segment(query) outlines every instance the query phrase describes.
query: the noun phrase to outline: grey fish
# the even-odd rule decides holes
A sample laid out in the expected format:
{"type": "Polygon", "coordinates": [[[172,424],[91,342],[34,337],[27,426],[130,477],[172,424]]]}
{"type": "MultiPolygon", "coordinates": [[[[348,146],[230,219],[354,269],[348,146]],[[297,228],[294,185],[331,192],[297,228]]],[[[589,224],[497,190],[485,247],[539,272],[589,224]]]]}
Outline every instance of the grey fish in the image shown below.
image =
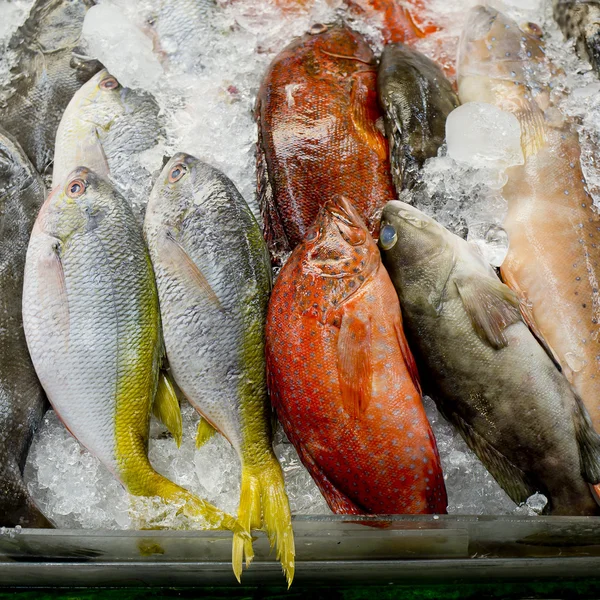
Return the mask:
{"type": "Polygon", "coordinates": [[[36,507],[29,495],[22,479],[22,473],[30,444],[34,433],[41,421],[46,404],[45,397],[30,358],[23,329],[21,303],[24,267],[30,232],[45,195],[44,183],[14,139],[0,130],[0,526],[52,527],[36,507]]]}
{"type": "Polygon", "coordinates": [[[384,263],[396,288],[402,308],[406,333],[419,365],[424,391],[433,397],[442,413],[458,430],[492,475],[516,503],[523,502],[531,495],[539,491],[548,498],[547,512],[558,515],[597,515],[600,511],[589,485],[600,482],[600,439],[581,400],[545,350],[522,320],[517,296],[501,281],[475,248],[414,207],[395,200],[387,204],[383,211],[380,244],[384,263]]]}
{"type": "Polygon", "coordinates": [[[101,68],[100,62],[84,59],[77,47],[86,11],[95,3],[91,0],[37,0],[24,24],[15,32],[9,43],[9,50],[15,53],[16,60],[10,71],[10,85],[0,104],[0,124],[15,137],[38,171],[43,175],[52,161],[56,132],[63,112],[73,95],[82,84],[101,68]]]}
{"type": "Polygon", "coordinates": [[[437,155],[438,150],[445,140],[445,125],[448,114],[459,105],[459,100],[451,85],[438,65],[422,54],[403,44],[397,43],[388,45],[384,48],[378,73],[378,94],[380,103],[384,111],[385,128],[389,143],[393,182],[399,195],[403,188],[412,188],[418,181],[418,173],[426,159],[437,155]]]}
{"type": "Polygon", "coordinates": [[[596,72],[600,74],[600,2],[592,0],[553,0],[553,15],[566,38],[575,38],[577,51],[580,57],[589,61],[596,72]]]}

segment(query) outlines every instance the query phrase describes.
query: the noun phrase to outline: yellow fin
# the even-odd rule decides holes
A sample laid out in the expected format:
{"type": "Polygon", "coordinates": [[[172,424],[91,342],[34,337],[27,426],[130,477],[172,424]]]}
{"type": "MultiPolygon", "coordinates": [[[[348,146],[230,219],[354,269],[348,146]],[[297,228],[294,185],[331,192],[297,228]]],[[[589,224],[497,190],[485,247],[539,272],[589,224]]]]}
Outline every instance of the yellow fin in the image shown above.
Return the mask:
{"type": "Polygon", "coordinates": [[[178,447],[181,447],[182,437],[182,417],[179,403],[174,386],[169,376],[165,371],[160,371],[158,385],[153,406],[153,413],[156,418],[164,424],[174,437],[178,447]]]}
{"type": "Polygon", "coordinates": [[[208,440],[212,438],[217,431],[205,418],[201,417],[198,425],[196,439],[196,448],[202,447],[208,440]]]}
{"type": "MultiPolygon", "coordinates": [[[[276,555],[282,566],[289,587],[293,581],[295,566],[295,548],[289,503],[284,484],[283,474],[276,458],[272,453],[270,463],[257,469],[243,467],[242,472],[241,491],[238,515],[238,522],[246,532],[261,528],[266,532],[272,547],[276,545],[276,555]]],[[[247,548],[247,542],[243,536],[234,534],[232,557],[234,572],[238,578],[241,574],[244,549],[246,556],[246,566],[250,565],[253,555],[247,548]]]]}

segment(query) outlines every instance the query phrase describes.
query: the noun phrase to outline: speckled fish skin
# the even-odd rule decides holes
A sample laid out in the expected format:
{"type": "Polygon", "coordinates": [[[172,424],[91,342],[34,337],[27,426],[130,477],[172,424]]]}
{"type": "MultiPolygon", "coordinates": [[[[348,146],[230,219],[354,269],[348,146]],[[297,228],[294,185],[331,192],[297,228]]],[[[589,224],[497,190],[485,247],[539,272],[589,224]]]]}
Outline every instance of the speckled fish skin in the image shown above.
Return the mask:
{"type": "Polygon", "coordinates": [[[152,467],[147,456],[150,414],[157,386],[162,351],[158,299],[152,268],[141,230],[128,204],[109,183],[85,168],[78,168],[48,196],[36,220],[27,254],[23,298],[23,316],[27,342],[36,371],[54,409],[70,432],[118,478],[132,495],[160,497],[166,503],[176,502],[177,509],[207,528],[235,527],[235,520],[158,474],[152,467]]]}
{"type": "MultiPolygon", "coordinates": [[[[178,154],[169,161],[154,186],[147,209],[144,229],[157,279],[167,356],[173,377],[189,401],[204,418],[228,439],[239,455],[242,466],[242,481],[238,520],[247,530],[263,528],[276,548],[289,584],[294,574],[294,546],[290,511],[281,469],[272,449],[270,421],[271,410],[267,394],[264,352],[264,327],[271,282],[271,269],[267,250],[259,227],[251,211],[231,181],[218,170],[186,154],[178,154]]],[[[234,569],[239,580],[241,570],[241,551],[238,540],[234,540],[234,569]]]]}
{"type": "Polygon", "coordinates": [[[521,298],[523,312],[529,325],[549,346],[561,365],[565,374],[584,401],[596,428],[600,430],[600,275],[600,219],[586,190],[580,163],[580,150],[577,131],[550,102],[548,88],[543,85],[540,71],[550,68],[544,55],[539,28],[522,31],[517,24],[493,9],[478,7],[471,12],[461,43],[459,74],[459,95],[463,101],[476,100],[490,102],[515,114],[520,121],[525,164],[508,170],[508,182],[502,192],[508,203],[508,213],[504,223],[509,239],[509,252],[501,268],[502,278],[521,298]],[[506,52],[511,53],[512,60],[506,62],[506,52]]]}
{"type": "Polygon", "coordinates": [[[379,68],[377,81],[379,101],[384,110],[385,126],[390,149],[390,159],[393,180],[398,194],[405,188],[411,189],[419,180],[419,172],[426,159],[437,155],[438,150],[445,140],[445,126],[447,115],[459,105],[459,100],[450,83],[436,64],[421,53],[403,44],[389,44],[384,48],[379,68]]]}
{"type": "Polygon", "coordinates": [[[575,38],[577,51],[580,57],[589,61],[597,74],[600,74],[600,3],[593,0],[553,0],[553,11],[554,17],[566,38],[575,38]]]}
{"type": "Polygon", "coordinates": [[[29,495],[22,479],[22,471],[33,435],[42,418],[46,402],[44,393],[33,368],[27,347],[22,323],[21,302],[25,261],[30,232],[45,195],[43,182],[16,141],[4,131],[0,130],[0,526],[52,527],[36,507],[29,495]]]}
{"type": "Polygon", "coordinates": [[[79,165],[85,165],[101,177],[109,177],[125,192],[130,175],[131,157],[152,148],[163,131],[157,103],[151,96],[121,86],[104,68],[77,91],[65,111],[56,134],[56,148],[53,170],[53,186],[59,184],[79,165]]]}
{"type": "Polygon", "coordinates": [[[410,205],[394,200],[384,207],[380,243],[383,259],[400,298],[407,335],[420,369],[424,391],[432,396],[443,414],[459,431],[467,443],[514,501],[520,504],[537,491],[549,499],[549,513],[557,515],[595,515],[600,513],[588,483],[600,481],[600,437],[594,431],[587,411],[568,382],[522,320],[516,295],[501,282],[477,249],[410,205]]]}
{"type": "Polygon", "coordinates": [[[53,158],[56,131],[64,111],[75,91],[102,67],[99,62],[82,58],[77,47],[85,15],[88,9],[95,4],[92,0],[37,0],[31,9],[28,19],[15,33],[8,46],[18,57],[11,71],[11,84],[0,104],[0,124],[15,137],[31,160],[38,172],[44,175],[53,158]]]}
{"type": "Polygon", "coordinates": [[[382,264],[376,244],[356,211],[347,199],[339,198],[325,205],[302,243],[295,249],[276,280],[269,306],[266,331],[268,381],[273,404],[288,437],[334,512],[344,514],[363,514],[446,513],[446,492],[435,441],[423,408],[414,362],[403,333],[400,309],[392,283],[382,264]]]}
{"type": "Polygon", "coordinates": [[[266,238],[274,261],[279,263],[281,255],[297,246],[313,222],[321,205],[330,197],[340,194],[356,199],[356,206],[372,233],[376,234],[379,219],[378,212],[387,201],[395,197],[390,171],[387,141],[377,125],[381,115],[376,96],[376,69],[374,55],[361,35],[345,27],[323,26],[312,29],[320,33],[308,34],[294,41],[275,58],[265,75],[258,95],[256,113],[259,132],[257,155],[259,200],[264,221],[266,238]]]}

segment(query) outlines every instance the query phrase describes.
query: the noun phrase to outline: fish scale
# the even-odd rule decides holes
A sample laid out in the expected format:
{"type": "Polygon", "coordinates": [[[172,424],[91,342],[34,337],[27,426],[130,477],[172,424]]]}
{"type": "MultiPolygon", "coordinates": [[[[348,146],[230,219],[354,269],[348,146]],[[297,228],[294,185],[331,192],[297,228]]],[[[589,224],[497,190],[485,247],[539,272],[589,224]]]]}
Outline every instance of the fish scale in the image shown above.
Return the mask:
{"type": "Polygon", "coordinates": [[[267,360],[270,391],[275,408],[288,437],[334,512],[353,514],[392,514],[446,512],[447,499],[435,441],[425,415],[411,355],[402,331],[400,311],[392,284],[380,261],[379,252],[357,213],[348,201],[341,199],[322,208],[314,225],[280,272],[271,298],[267,323],[267,360]],[[354,245],[345,241],[348,235],[358,237],[354,245]]]}

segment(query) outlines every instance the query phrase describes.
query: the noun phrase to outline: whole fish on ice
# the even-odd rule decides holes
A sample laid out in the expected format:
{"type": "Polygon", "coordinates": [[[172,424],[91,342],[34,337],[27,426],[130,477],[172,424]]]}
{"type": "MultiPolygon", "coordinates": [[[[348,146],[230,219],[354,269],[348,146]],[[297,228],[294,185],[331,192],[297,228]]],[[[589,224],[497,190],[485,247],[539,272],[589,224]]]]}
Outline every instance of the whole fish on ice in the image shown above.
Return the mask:
{"type": "Polygon", "coordinates": [[[23,328],[21,304],[25,261],[30,232],[45,196],[43,181],[15,140],[8,134],[0,130],[0,526],[50,527],[51,525],[35,506],[22,479],[22,472],[32,438],[42,419],[46,402],[43,390],[38,380],[28,351],[23,328]]]}
{"type": "MultiPolygon", "coordinates": [[[[177,154],[166,164],[153,189],[147,209],[144,229],[156,275],[167,355],[173,377],[189,401],[203,417],[197,437],[198,446],[217,430],[228,439],[238,454],[243,467],[238,520],[245,530],[264,529],[276,551],[290,585],[294,572],[294,545],[290,510],[281,468],[273,452],[270,421],[271,410],[267,393],[264,353],[264,327],[271,282],[271,270],[268,252],[259,227],[249,208],[231,181],[218,170],[186,154],[177,154]]],[[[237,535],[234,541],[233,558],[235,575],[240,579],[244,538],[237,535]]],[[[247,563],[251,558],[251,551],[247,549],[247,563]]]]}
{"type": "Polygon", "coordinates": [[[518,298],[497,276],[475,247],[450,232],[419,210],[403,202],[393,201],[384,208],[380,241],[383,258],[399,296],[408,338],[417,358],[425,392],[433,397],[442,413],[458,430],[467,443],[514,502],[521,503],[536,492],[544,494],[549,500],[548,512],[561,515],[598,515],[600,511],[589,485],[600,482],[600,439],[581,400],[521,318],[518,298]]]}
{"type": "Polygon", "coordinates": [[[314,33],[295,40],[274,59],[264,77],[258,96],[256,110],[259,134],[257,153],[257,169],[259,200],[264,220],[265,235],[275,262],[300,242],[327,198],[341,194],[355,199],[357,208],[372,233],[376,234],[379,219],[378,210],[395,195],[390,175],[387,141],[382,132],[381,112],[377,102],[375,57],[363,37],[347,27],[323,26],[312,29],[314,33]]]}
{"type": "Polygon", "coordinates": [[[314,225],[283,267],[276,281],[269,305],[266,334],[268,380],[272,400],[287,435],[333,511],[344,514],[366,514],[445,513],[447,504],[446,492],[435,441],[423,407],[415,364],[403,333],[400,309],[392,283],[381,263],[379,251],[365,224],[348,200],[338,198],[321,208],[314,225]]]}
{"type": "Polygon", "coordinates": [[[600,429],[600,219],[586,190],[580,163],[580,149],[576,128],[551,104],[550,89],[546,83],[549,68],[538,27],[533,25],[521,30],[516,23],[492,8],[476,7],[470,12],[460,45],[459,68],[459,95],[462,101],[484,101],[515,114],[521,124],[521,141],[525,163],[507,170],[508,182],[502,192],[508,203],[508,213],[503,225],[509,237],[509,250],[501,269],[503,280],[520,296],[522,312],[534,333],[547,344],[587,407],[596,428],[600,429]]]}
{"type": "Polygon", "coordinates": [[[26,337],[36,371],[54,409],[69,431],[115,475],[132,495],[158,497],[171,509],[182,512],[203,527],[239,529],[234,519],[165,478],[154,470],[148,459],[148,444],[150,412],[166,415],[180,412],[176,396],[159,372],[162,350],[158,297],[150,259],[138,224],[129,205],[109,183],[85,168],[78,168],[47,197],[34,226],[27,254],[23,298],[23,314],[26,337]]]}
{"type": "Polygon", "coordinates": [[[14,33],[9,43],[9,50],[3,58],[8,61],[14,56],[15,62],[10,71],[10,83],[0,100],[0,124],[15,137],[38,171],[43,175],[52,162],[56,132],[64,110],[74,94],[102,66],[97,61],[89,60],[82,55],[78,45],[84,18],[87,11],[94,4],[94,0],[36,0],[25,23],[14,33]]]}

